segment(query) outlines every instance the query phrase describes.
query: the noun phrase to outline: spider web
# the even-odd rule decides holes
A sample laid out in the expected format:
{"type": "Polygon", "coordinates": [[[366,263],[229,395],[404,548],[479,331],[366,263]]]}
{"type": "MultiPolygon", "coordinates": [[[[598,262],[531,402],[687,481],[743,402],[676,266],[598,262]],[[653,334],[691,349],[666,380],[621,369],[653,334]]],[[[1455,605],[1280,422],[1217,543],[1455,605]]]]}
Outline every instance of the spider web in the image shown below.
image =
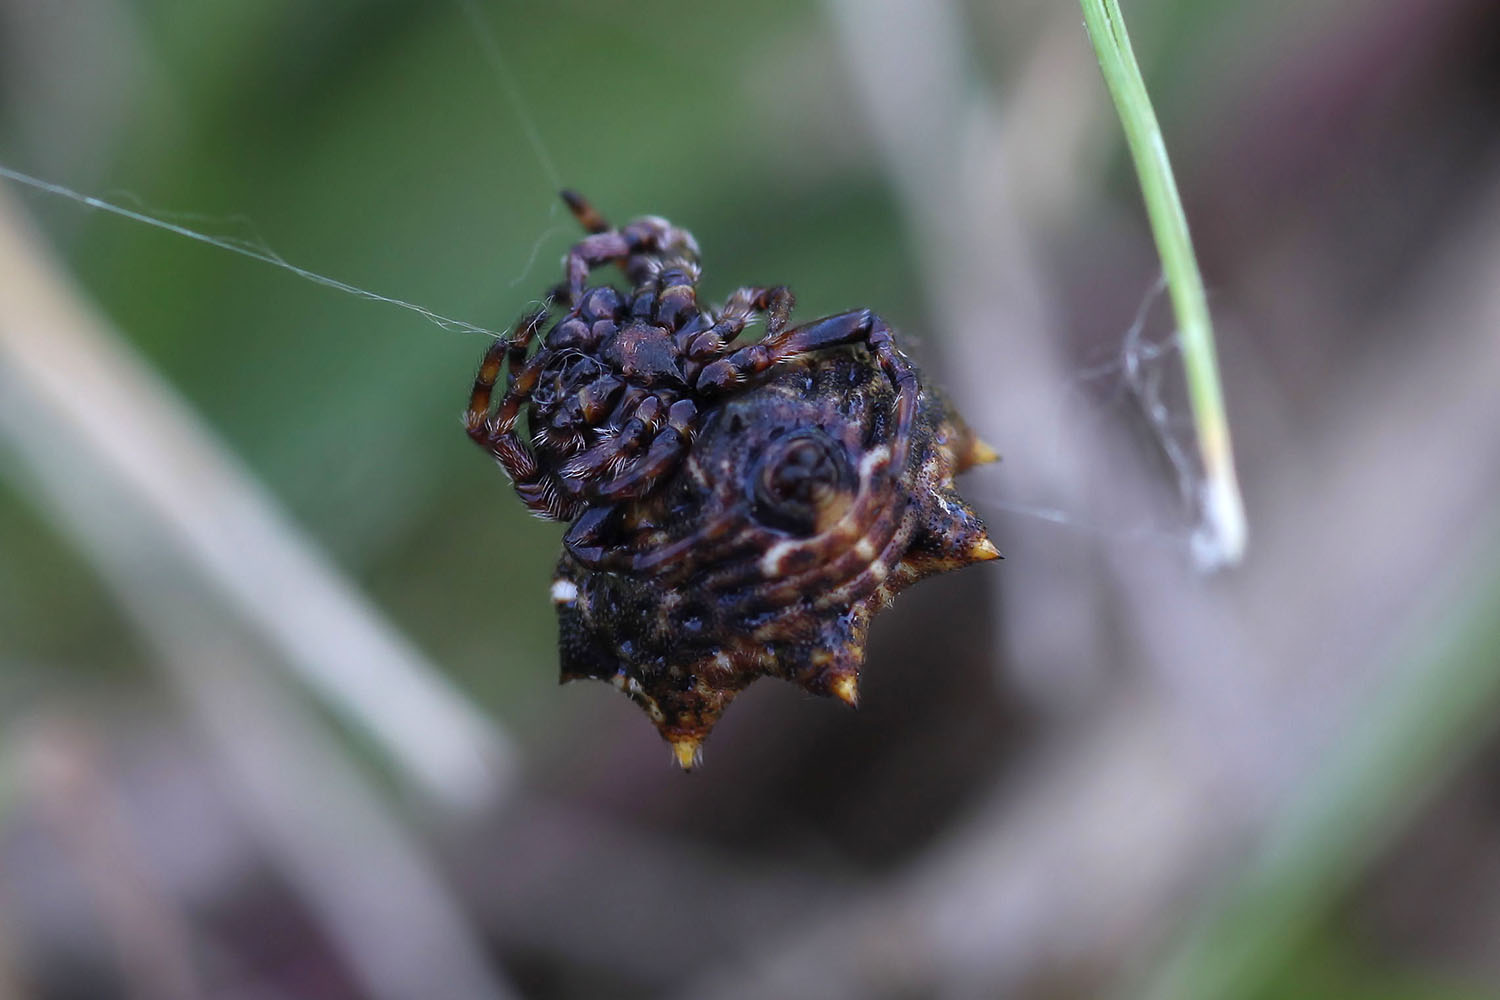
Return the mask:
{"type": "Polygon", "coordinates": [[[1186,399],[1180,359],[1180,338],[1174,329],[1152,333],[1155,320],[1165,300],[1166,280],[1160,276],[1144,294],[1133,319],[1113,350],[1073,368],[1053,396],[1056,406],[1067,408],[1085,428],[1101,431],[1128,428],[1134,431],[1148,460],[1156,465],[1177,496],[1176,518],[1164,517],[1159,506],[1151,516],[1137,517],[1133,526],[1121,526],[1130,518],[1119,515],[1107,500],[1091,505],[1078,498],[1078,507],[1097,507],[1092,513],[1050,505],[1029,504],[968,484],[963,489],[984,508],[1057,525],[1075,532],[1113,542],[1149,544],[1188,553],[1192,548],[1193,524],[1203,477],[1192,442],[1195,432],[1186,399]]]}
{"type": "MultiPolygon", "coordinates": [[[[1149,323],[1166,290],[1166,278],[1160,275],[1146,294],[1115,355],[1106,362],[1078,369],[1072,376],[1075,387],[1094,391],[1099,416],[1140,424],[1147,442],[1177,491],[1180,511],[1194,512],[1201,491],[1202,471],[1191,443],[1195,431],[1186,400],[1180,360],[1181,340],[1175,329],[1153,339],[1148,333],[1149,323]]],[[[1145,527],[1137,533],[1156,539],[1189,546],[1191,525],[1185,525],[1178,534],[1145,527]]]]}

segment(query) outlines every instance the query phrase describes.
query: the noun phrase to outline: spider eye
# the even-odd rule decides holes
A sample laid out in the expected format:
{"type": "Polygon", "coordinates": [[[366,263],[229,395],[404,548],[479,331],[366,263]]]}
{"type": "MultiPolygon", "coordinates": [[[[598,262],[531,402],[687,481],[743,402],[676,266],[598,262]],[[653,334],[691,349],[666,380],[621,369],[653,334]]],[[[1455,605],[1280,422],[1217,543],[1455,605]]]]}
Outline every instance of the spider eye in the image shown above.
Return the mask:
{"type": "Polygon", "coordinates": [[[810,429],[783,438],[773,443],[752,469],[754,502],[752,508],[755,518],[763,523],[798,536],[809,536],[827,528],[842,514],[852,499],[853,471],[844,449],[821,430],[810,429]]]}

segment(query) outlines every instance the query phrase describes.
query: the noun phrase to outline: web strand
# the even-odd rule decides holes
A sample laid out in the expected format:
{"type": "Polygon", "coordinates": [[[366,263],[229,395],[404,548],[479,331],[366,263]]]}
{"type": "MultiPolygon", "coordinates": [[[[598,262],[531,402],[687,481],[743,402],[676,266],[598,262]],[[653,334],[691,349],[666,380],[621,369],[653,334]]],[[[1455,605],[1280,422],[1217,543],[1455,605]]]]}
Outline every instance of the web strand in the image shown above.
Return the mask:
{"type": "Polygon", "coordinates": [[[500,339],[504,334],[485,327],[443,315],[413,302],[380,294],[318,273],[292,263],[267,248],[231,238],[207,234],[143,211],[134,210],[0,165],[0,177],[41,192],[75,202],[95,210],[112,214],[283,269],[315,284],[370,301],[394,306],[417,314],[445,331],[467,334],[478,334],[500,339]]]}
{"type": "MultiPolygon", "coordinates": [[[[1114,356],[1104,362],[1081,368],[1067,376],[1070,389],[1085,383],[1109,388],[1104,406],[1133,405],[1145,420],[1151,443],[1161,450],[1173,474],[1179,492],[1190,509],[1194,475],[1193,464],[1174,433],[1171,414],[1162,393],[1162,360],[1180,349],[1180,339],[1176,333],[1159,340],[1147,338],[1146,329],[1153,308],[1166,291],[1165,277],[1159,277],[1145,295],[1114,356]]],[[[1189,532],[1167,530],[1151,524],[1123,527],[1109,523],[1107,518],[1089,518],[1055,507],[1014,502],[982,494],[973,494],[979,505],[1012,515],[1048,523],[1113,542],[1153,544],[1186,552],[1192,546],[1189,532]]]]}
{"type": "Polygon", "coordinates": [[[496,76],[505,97],[516,116],[553,191],[560,191],[565,185],[536,124],[525,103],[516,80],[510,72],[496,34],[475,0],[457,0],[459,6],[474,27],[477,39],[486,59],[496,76]]]}
{"type": "Polygon", "coordinates": [[[1003,500],[980,493],[969,491],[980,508],[989,508],[1006,514],[1044,522],[1109,541],[1126,543],[1137,542],[1156,544],[1168,548],[1186,550],[1191,542],[1187,536],[1162,530],[1152,525],[1143,525],[1131,528],[1109,526],[1082,518],[1058,508],[1025,504],[1003,500]]]}
{"type": "MultiPolygon", "coordinates": [[[[174,219],[211,221],[209,216],[131,208],[17,171],[0,163],[0,177],[20,185],[277,267],[315,284],[370,301],[394,306],[417,314],[445,331],[503,339],[503,333],[437,313],[419,304],[381,294],[314,272],[286,260],[257,238],[253,241],[204,233],[170,220],[174,219]]],[[[1174,443],[1164,425],[1164,408],[1154,394],[1154,386],[1142,377],[1143,363],[1153,362],[1175,348],[1175,338],[1157,345],[1143,339],[1144,314],[1161,290],[1160,284],[1151,292],[1127,334],[1120,356],[1109,363],[1075,373],[1080,380],[1089,381],[1110,375],[1118,375],[1147,410],[1147,417],[1181,478],[1187,461],[1169,449],[1174,443]]],[[[1183,539],[1155,528],[1121,529],[1094,523],[1058,508],[1028,505],[988,497],[980,499],[981,504],[1003,512],[1118,541],[1142,541],[1175,546],[1184,544],[1183,539]]],[[[542,235],[534,246],[526,270],[530,270],[542,243],[557,232],[555,227],[542,235]]],[[[121,197],[140,203],[134,195],[122,193],[121,197]]],[[[544,167],[550,164],[543,154],[538,154],[544,167]]]]}

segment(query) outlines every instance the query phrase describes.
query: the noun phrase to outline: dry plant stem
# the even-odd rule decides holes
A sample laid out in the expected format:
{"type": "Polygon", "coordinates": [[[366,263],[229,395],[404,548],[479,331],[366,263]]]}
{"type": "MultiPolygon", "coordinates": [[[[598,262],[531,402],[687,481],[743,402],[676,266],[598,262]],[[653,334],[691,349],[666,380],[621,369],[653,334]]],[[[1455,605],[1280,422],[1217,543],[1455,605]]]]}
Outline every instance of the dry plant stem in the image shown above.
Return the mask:
{"type": "Polygon", "coordinates": [[[1154,237],[1160,254],[1179,331],[1190,400],[1206,480],[1199,498],[1201,523],[1194,540],[1194,551],[1200,567],[1211,570],[1237,565],[1243,556],[1248,532],[1239,488],[1207,300],[1164,141],[1132,50],[1117,0],[1081,0],[1085,21],[1107,85],[1118,112],[1136,168],[1154,237]]]}
{"type": "MultiPolygon", "coordinates": [[[[9,285],[0,302],[0,438],[20,459],[18,483],[92,564],[155,653],[153,660],[214,749],[250,825],[274,866],[303,897],[367,996],[388,1000],[439,994],[475,1000],[500,1000],[512,994],[490,972],[475,933],[430,859],[327,732],[269,671],[271,649],[291,656],[281,634],[204,582],[197,537],[163,513],[157,495],[122,473],[121,464],[167,458],[162,441],[134,436],[129,431],[164,430],[175,444],[208,445],[191,427],[154,425],[171,406],[151,399],[141,381],[149,379],[45,266],[33,245],[0,219],[0,270],[9,285]],[[72,392],[93,418],[82,422],[59,404],[57,378],[72,373],[72,392]],[[70,362],[54,373],[27,349],[34,341],[48,345],[42,355],[70,362]],[[126,386],[122,391],[99,381],[106,369],[126,386]],[[137,451],[132,459],[114,460],[105,451],[137,451]]],[[[442,778],[427,790],[452,796],[454,774],[416,771],[413,777],[442,778]]],[[[201,474],[211,477],[223,459],[195,451],[201,474]]],[[[193,468],[179,449],[170,460],[180,475],[193,468]]],[[[186,486],[201,501],[204,484],[186,486]]],[[[222,531],[247,530],[232,521],[222,531]]]]}
{"type": "Polygon", "coordinates": [[[266,668],[263,647],[176,570],[173,547],[140,522],[132,503],[111,517],[99,508],[115,504],[94,477],[77,475],[66,460],[66,442],[35,432],[18,431],[25,409],[36,401],[25,388],[5,383],[0,369],[0,433],[9,436],[33,470],[30,485],[58,528],[88,554],[126,614],[139,625],[158,666],[213,751],[248,827],[278,874],[297,892],[365,995],[378,1000],[440,995],[471,1000],[505,1000],[512,995],[488,968],[481,943],[432,861],[324,729],[266,668]]]}
{"type": "Polygon", "coordinates": [[[0,298],[0,368],[31,389],[39,403],[30,420],[66,426],[75,437],[73,461],[107,470],[110,490],[140,502],[156,529],[180,548],[183,571],[195,577],[279,650],[283,660],[344,719],[369,735],[411,784],[433,801],[462,809],[473,808],[505,784],[514,768],[514,754],[505,735],[484,717],[348,583],[178,398],[175,392],[128,351],[46,263],[35,242],[23,235],[0,200],[0,270],[7,286],[0,298]]]}

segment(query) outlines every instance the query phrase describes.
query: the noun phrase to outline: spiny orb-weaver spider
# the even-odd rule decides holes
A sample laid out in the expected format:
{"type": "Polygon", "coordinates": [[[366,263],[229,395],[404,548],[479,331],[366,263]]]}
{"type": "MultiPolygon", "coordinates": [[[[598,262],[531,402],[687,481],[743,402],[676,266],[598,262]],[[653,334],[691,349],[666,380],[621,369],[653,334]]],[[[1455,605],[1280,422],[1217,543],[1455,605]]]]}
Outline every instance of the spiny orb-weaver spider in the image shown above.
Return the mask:
{"type": "Polygon", "coordinates": [[[786,286],[739,288],[718,311],[699,305],[699,249],[691,234],[658,217],[643,217],[615,230],[578,194],[562,195],[588,234],[565,257],[565,280],[484,355],[466,413],[467,433],[500,463],[526,507],[546,518],[570,523],[552,594],[560,619],[563,676],[608,679],[647,710],[685,768],[694,763],[702,740],[735,695],[758,676],[777,675],[854,704],[869,618],[903,588],[923,576],[998,556],[978,518],[953,490],[953,474],[996,456],[923,381],[885,322],[869,310],[854,310],[790,327],[793,295],[786,286]],[[588,283],[594,270],[610,263],[623,268],[631,291],[588,283]],[[765,336],[746,345],[736,342],[749,323],[764,316],[765,336]],[[491,401],[503,370],[507,377],[498,405],[491,401]],[[565,312],[543,335],[555,307],[565,312]]]}

